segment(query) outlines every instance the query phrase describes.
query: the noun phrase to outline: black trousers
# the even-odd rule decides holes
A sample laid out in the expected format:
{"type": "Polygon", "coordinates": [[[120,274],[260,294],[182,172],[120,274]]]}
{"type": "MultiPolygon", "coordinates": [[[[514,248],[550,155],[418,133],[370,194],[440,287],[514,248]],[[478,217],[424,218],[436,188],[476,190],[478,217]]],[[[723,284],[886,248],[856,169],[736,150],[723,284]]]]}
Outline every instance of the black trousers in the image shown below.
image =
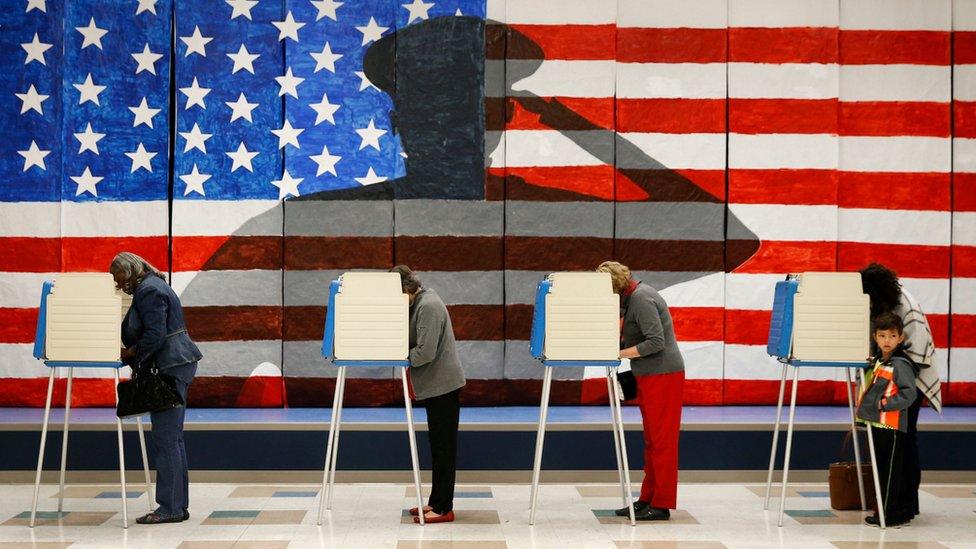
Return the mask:
{"type": "Polygon", "coordinates": [[[893,429],[875,428],[872,431],[875,446],[879,480],[886,519],[888,523],[902,522],[913,518],[910,484],[912,480],[911,474],[907,467],[908,434],[893,429]]]}
{"type": "Polygon", "coordinates": [[[436,514],[444,514],[453,510],[456,473],[457,439],[460,407],[459,396],[461,388],[446,394],[422,400],[427,413],[428,435],[432,459],[432,485],[428,504],[436,514]]]}
{"type": "Polygon", "coordinates": [[[919,489],[921,478],[921,468],[917,436],[918,432],[917,425],[920,408],[924,397],[920,390],[917,397],[907,411],[908,415],[907,430],[905,440],[904,469],[906,477],[905,498],[909,505],[912,517],[919,514],[919,489]]]}

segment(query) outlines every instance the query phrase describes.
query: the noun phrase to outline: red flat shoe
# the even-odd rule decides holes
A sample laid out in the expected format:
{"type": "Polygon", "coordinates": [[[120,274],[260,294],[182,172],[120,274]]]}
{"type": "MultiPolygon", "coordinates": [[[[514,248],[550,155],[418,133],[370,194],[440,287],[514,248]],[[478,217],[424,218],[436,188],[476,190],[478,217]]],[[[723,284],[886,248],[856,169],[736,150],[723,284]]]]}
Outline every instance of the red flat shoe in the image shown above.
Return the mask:
{"type": "MultiPolygon", "coordinates": [[[[453,511],[451,511],[443,515],[439,515],[435,517],[429,517],[425,516],[425,524],[440,523],[447,522],[451,522],[455,521],[455,515],[453,511]]],[[[414,522],[418,524],[420,523],[420,516],[414,517],[414,522]]]]}
{"type": "MultiPolygon", "coordinates": [[[[419,516],[419,512],[417,507],[414,507],[409,510],[409,514],[413,516],[419,516]]],[[[429,506],[425,506],[425,512],[432,510],[429,506]]]]}

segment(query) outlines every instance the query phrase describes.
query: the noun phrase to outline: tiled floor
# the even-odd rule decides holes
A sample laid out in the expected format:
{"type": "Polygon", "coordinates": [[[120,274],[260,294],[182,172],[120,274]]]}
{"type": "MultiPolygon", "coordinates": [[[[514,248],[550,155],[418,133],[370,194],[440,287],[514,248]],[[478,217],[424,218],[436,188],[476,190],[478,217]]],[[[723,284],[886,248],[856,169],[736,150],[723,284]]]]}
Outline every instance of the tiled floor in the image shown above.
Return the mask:
{"type": "MultiPolygon", "coordinates": [[[[178,524],[121,527],[120,494],[116,486],[70,486],[65,493],[65,513],[58,515],[56,486],[43,486],[37,528],[27,528],[32,494],[31,485],[0,485],[0,549],[15,547],[126,547],[208,549],[238,548],[371,547],[442,549],[466,548],[573,547],[702,549],[746,547],[796,547],[924,549],[964,547],[976,548],[976,485],[926,485],[921,494],[922,515],[909,526],[884,532],[863,524],[861,512],[830,511],[826,485],[796,485],[789,491],[784,528],[776,527],[777,512],[762,510],[764,492],[761,486],[725,484],[682,484],[679,489],[679,508],[668,523],[638,523],[636,528],[611,513],[621,503],[617,485],[542,485],[535,527],[528,526],[528,485],[458,485],[456,504],[457,523],[416,526],[405,511],[416,503],[413,487],[393,484],[337,485],[333,509],[317,527],[318,487],[306,485],[249,485],[195,484],[191,486],[191,520],[178,524]]],[[[129,523],[148,508],[141,486],[130,487],[129,523]]]]}

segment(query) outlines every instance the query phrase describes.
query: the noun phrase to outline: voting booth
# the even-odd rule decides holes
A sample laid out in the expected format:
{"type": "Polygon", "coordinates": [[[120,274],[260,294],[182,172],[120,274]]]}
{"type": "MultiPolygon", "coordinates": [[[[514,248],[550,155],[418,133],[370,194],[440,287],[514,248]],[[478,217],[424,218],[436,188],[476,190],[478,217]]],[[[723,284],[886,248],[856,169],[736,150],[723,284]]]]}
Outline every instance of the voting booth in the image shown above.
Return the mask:
{"type": "Polygon", "coordinates": [[[565,272],[551,274],[537,284],[530,342],[530,354],[542,363],[544,372],[540,412],[534,461],[530,507],[530,524],[534,524],[553,369],[560,367],[602,367],[606,370],[616,457],[623,504],[630,509],[630,519],[632,526],[636,524],[633,507],[630,503],[631,484],[620,404],[620,394],[616,376],[620,361],[620,299],[613,291],[609,273],[595,272],[565,272]]]}
{"type": "MultiPolygon", "coordinates": [[[[420,484],[419,464],[412,410],[406,370],[409,366],[409,296],[402,291],[400,274],[393,272],[348,272],[330,283],[322,355],[338,368],[327,446],[318,518],[318,524],[322,523],[325,508],[331,510],[336,468],[339,434],[347,368],[378,367],[400,368],[403,389],[413,473],[419,508],[423,508],[420,484]]],[[[420,512],[420,524],[424,525],[424,515],[420,512]]]]}
{"type": "MultiPolygon", "coordinates": [[[[861,461],[853,395],[851,369],[860,371],[862,385],[870,351],[870,296],[863,294],[860,273],[810,272],[800,275],[791,275],[776,284],[766,352],[782,363],[776,417],[768,470],[764,508],[768,509],[785,393],[787,369],[793,367],[792,385],[783,470],[778,526],[782,526],[787,491],[799,372],[802,367],[831,367],[843,369],[846,375],[846,385],[862,509],[866,511],[866,501],[861,468],[861,461]]],[[[867,425],[868,441],[877,501],[882,501],[871,428],[867,425]]],[[[881,528],[885,527],[884,509],[880,506],[879,513],[881,528]]]]}
{"type": "MultiPolygon", "coordinates": [[[[121,336],[121,320],[132,299],[123,299],[116,290],[113,277],[106,273],[60,273],[55,280],[43,282],[33,352],[33,356],[50,368],[29,527],[35,526],[35,521],[55,376],[59,368],[67,369],[67,380],[58,497],[58,512],[62,512],[65,479],[74,368],[108,368],[113,370],[116,387],[120,381],[119,370],[125,366],[120,360],[121,336]]],[[[117,418],[117,430],[123,523],[123,528],[127,528],[127,506],[122,421],[117,418]]],[[[153,502],[142,418],[136,417],[142,455],[149,509],[153,511],[153,502]]]]}

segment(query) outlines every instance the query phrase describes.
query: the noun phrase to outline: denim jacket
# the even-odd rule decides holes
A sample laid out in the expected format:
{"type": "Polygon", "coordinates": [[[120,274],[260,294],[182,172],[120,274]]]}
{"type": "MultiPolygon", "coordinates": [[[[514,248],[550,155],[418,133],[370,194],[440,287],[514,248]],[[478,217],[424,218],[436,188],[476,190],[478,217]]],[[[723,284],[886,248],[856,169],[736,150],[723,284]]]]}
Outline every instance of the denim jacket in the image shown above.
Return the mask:
{"type": "Polygon", "coordinates": [[[177,295],[165,281],[157,276],[148,275],[137,287],[133,295],[133,302],[122,324],[122,339],[127,348],[134,348],[136,366],[155,364],[159,371],[195,362],[202,358],[202,353],[187,333],[181,304],[177,295]]]}

